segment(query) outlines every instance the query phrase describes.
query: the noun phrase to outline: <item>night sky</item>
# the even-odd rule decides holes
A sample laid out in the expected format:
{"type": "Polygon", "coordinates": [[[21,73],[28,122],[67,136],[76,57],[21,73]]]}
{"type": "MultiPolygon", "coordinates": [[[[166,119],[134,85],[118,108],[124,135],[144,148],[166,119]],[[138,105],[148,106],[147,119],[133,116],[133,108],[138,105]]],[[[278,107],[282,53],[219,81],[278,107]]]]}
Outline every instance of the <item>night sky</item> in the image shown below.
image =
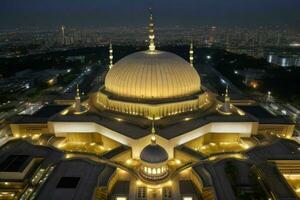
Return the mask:
{"type": "Polygon", "coordinates": [[[160,27],[178,25],[183,26],[214,25],[281,25],[286,24],[296,26],[300,25],[300,0],[0,0],[0,28],[30,27],[33,26],[52,27],[64,24],[67,26],[85,26],[89,27],[114,26],[138,26],[145,25],[146,19],[148,12],[147,8],[151,6],[154,10],[156,24],[157,23],[160,27]]]}

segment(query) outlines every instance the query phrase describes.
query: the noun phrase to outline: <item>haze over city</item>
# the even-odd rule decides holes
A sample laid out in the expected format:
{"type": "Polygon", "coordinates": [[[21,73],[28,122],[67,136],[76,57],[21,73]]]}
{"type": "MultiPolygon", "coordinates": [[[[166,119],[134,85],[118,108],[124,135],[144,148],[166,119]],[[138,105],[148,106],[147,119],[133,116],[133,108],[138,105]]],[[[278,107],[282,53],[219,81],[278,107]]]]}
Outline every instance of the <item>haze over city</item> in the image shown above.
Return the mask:
{"type": "Polygon", "coordinates": [[[65,24],[69,26],[97,27],[106,26],[104,27],[121,26],[144,26],[147,8],[153,7],[158,23],[161,28],[177,25],[182,26],[221,25],[240,25],[244,26],[267,25],[287,25],[296,26],[300,24],[300,14],[298,9],[300,6],[300,2],[296,0],[229,0],[225,1],[221,0],[145,0],[111,0],[107,1],[91,0],[45,0],[41,1],[35,0],[2,0],[0,10],[0,23],[1,29],[6,28],[27,27],[53,27],[65,24]]]}

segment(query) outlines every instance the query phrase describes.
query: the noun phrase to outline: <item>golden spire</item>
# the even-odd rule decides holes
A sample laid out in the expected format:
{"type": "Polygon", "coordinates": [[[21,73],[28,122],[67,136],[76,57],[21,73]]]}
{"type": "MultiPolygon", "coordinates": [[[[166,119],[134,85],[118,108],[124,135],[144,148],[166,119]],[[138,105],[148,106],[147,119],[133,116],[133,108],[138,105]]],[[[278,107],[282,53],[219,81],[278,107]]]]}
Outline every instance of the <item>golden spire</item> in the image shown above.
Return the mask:
{"type": "Polygon", "coordinates": [[[78,84],[77,84],[76,97],[76,98],[80,98],[80,92],[78,84]]]}
{"type": "Polygon", "coordinates": [[[225,102],[228,103],[230,102],[230,100],[228,88],[228,84],[227,83],[226,89],[225,98],[225,102]]]}
{"type": "Polygon", "coordinates": [[[154,134],[155,134],[156,130],[155,131],[154,118],[152,121],[152,126],[151,133],[154,134]]]}
{"type": "Polygon", "coordinates": [[[232,106],[230,102],[229,91],[229,87],[227,83],[226,90],[224,97],[224,103],[218,105],[216,109],[222,114],[225,115],[231,115],[232,113],[232,106]]]}
{"type": "Polygon", "coordinates": [[[152,136],[151,137],[151,142],[152,144],[156,144],[156,139],[155,134],[156,132],[154,122],[155,120],[153,115],[152,123],[152,127],[151,132],[152,136]]]}
{"type": "Polygon", "coordinates": [[[189,55],[190,65],[193,66],[194,56],[193,57],[194,52],[193,47],[193,43],[191,40],[190,46],[189,55]]]}
{"type": "Polygon", "coordinates": [[[151,51],[155,51],[155,43],[154,38],[155,40],[154,28],[154,24],[153,19],[152,10],[153,9],[149,8],[150,13],[149,24],[149,49],[151,51]]]}
{"type": "Polygon", "coordinates": [[[112,44],[110,41],[109,48],[109,68],[110,70],[113,66],[113,51],[112,44]]]}

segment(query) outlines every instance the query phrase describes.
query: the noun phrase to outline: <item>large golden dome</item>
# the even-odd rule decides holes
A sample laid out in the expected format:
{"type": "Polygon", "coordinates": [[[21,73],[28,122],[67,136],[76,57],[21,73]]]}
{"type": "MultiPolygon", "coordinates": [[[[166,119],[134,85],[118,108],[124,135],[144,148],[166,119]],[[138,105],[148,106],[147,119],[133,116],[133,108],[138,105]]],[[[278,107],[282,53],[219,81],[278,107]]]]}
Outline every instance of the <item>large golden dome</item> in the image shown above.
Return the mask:
{"type": "Polygon", "coordinates": [[[105,80],[105,90],[117,96],[141,99],[156,99],[177,98],[191,95],[200,91],[200,78],[196,70],[186,61],[180,57],[172,53],[154,50],[156,51],[145,51],[134,53],[125,57],[115,64],[109,71],[105,80]]]}
{"type": "Polygon", "coordinates": [[[110,68],[105,79],[105,85],[94,95],[92,95],[93,105],[102,110],[106,109],[111,111],[141,116],[153,119],[157,119],[181,113],[194,111],[200,108],[203,109],[209,106],[209,96],[205,91],[201,91],[201,82],[200,77],[193,66],[193,49],[191,44],[189,53],[190,63],[178,56],[172,53],[156,50],[155,44],[154,25],[151,13],[149,24],[149,50],[134,53],[125,57],[113,65],[113,50],[111,44],[109,50],[110,68]]]}

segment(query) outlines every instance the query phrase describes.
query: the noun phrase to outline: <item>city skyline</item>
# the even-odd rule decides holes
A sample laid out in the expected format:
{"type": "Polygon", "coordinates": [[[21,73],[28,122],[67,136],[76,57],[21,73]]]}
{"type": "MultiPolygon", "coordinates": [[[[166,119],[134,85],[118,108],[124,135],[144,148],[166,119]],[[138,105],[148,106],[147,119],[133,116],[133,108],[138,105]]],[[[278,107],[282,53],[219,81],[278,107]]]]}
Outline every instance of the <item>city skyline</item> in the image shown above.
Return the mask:
{"type": "Polygon", "coordinates": [[[0,76],[0,199],[11,200],[177,200],[300,200],[300,195],[300,26],[297,0],[243,0],[186,0],[113,0],[109,1],[99,0],[2,0],[0,11],[0,76]]]}
{"type": "Polygon", "coordinates": [[[10,1],[4,0],[0,9],[0,15],[1,19],[6,19],[0,21],[0,27],[5,28],[34,27],[54,27],[63,24],[70,26],[99,27],[130,26],[142,26],[145,22],[145,17],[147,16],[149,7],[153,7],[154,12],[156,17],[155,21],[162,28],[168,26],[168,27],[176,25],[181,26],[221,25],[228,26],[282,25],[296,26],[300,24],[300,15],[297,9],[300,5],[300,1],[294,0],[281,1],[279,0],[265,0],[261,1],[255,0],[242,2],[235,0],[226,1],[214,0],[210,1],[206,0],[202,1],[191,0],[185,1],[176,0],[172,2],[168,0],[162,1],[152,0],[154,1],[122,1],[116,0],[99,2],[94,0],[87,1],[77,0],[73,1],[67,0],[51,0],[39,1],[31,0],[27,1],[11,0],[10,1]]]}

